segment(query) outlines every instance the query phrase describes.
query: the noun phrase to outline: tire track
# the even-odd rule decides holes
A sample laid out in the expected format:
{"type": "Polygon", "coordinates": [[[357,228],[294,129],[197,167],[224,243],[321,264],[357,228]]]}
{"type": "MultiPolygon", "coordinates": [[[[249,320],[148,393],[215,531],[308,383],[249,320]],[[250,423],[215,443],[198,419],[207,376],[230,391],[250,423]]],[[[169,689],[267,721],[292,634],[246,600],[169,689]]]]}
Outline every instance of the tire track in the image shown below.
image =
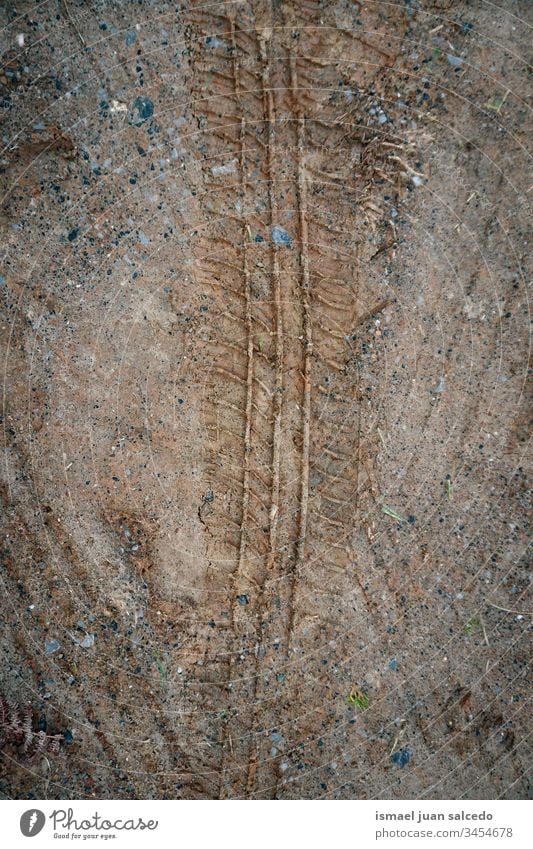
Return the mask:
{"type": "MultiPolygon", "coordinates": [[[[225,84],[231,79],[231,92],[224,87],[225,117],[232,108],[231,123],[238,128],[238,140],[232,140],[229,155],[237,148],[240,190],[239,250],[243,265],[214,255],[208,266],[216,270],[216,287],[223,297],[236,295],[240,305],[234,319],[243,327],[244,348],[240,336],[228,343],[238,365],[215,365],[211,370],[223,379],[222,387],[214,387],[211,432],[216,431],[215,451],[208,467],[227,488],[229,463],[241,503],[240,513],[211,524],[214,551],[218,543],[218,529],[230,526],[232,535],[238,535],[238,551],[231,577],[231,619],[235,644],[227,646],[228,663],[227,688],[229,699],[221,736],[220,797],[251,795],[254,791],[258,758],[256,741],[260,718],[256,707],[279,658],[287,658],[292,621],[297,568],[291,552],[296,545],[298,557],[303,560],[307,507],[310,405],[310,347],[303,362],[300,340],[299,302],[293,304],[294,259],[273,239],[268,239],[270,297],[253,298],[253,261],[248,214],[247,179],[248,158],[254,156],[246,147],[248,125],[246,111],[249,95],[241,80],[245,65],[247,75],[259,79],[258,102],[263,110],[259,122],[252,111],[252,119],[267,135],[257,149],[265,178],[268,221],[263,223],[272,234],[280,219],[276,138],[278,130],[272,62],[271,27],[256,24],[256,69],[252,67],[254,56],[248,47],[242,63],[244,37],[236,24],[236,14],[232,11],[222,28],[229,33],[231,75],[220,62],[217,68],[225,84]],[[295,450],[294,414],[285,422],[287,380],[298,387],[301,373],[308,374],[303,406],[307,429],[295,450]],[[233,450],[221,450],[221,410],[225,408],[238,423],[223,427],[224,435],[232,434],[233,450]],[[234,282],[222,283],[221,271],[227,266],[242,282],[238,288],[234,282]],[[264,330],[272,340],[265,359],[257,349],[264,330]],[[261,505],[262,521],[253,520],[254,503],[261,505]],[[297,515],[294,508],[294,487],[301,488],[297,515]],[[282,456],[290,462],[281,472],[282,456]],[[268,506],[267,525],[264,520],[264,507],[268,506]],[[264,449],[270,446],[267,460],[264,449]]],[[[309,289],[309,265],[306,257],[303,261],[305,285],[309,289]]],[[[303,162],[300,167],[300,193],[305,193],[303,162]]],[[[223,349],[217,334],[214,345],[217,358],[223,349]]],[[[304,333],[310,338],[309,305],[304,333]]],[[[270,784],[278,777],[275,767],[268,780],[270,784]]]]}
{"type": "MultiPolygon", "coordinates": [[[[244,471],[242,501],[242,514],[240,532],[239,558],[235,576],[234,596],[232,606],[232,628],[237,637],[237,624],[241,618],[241,613],[239,599],[247,595],[240,592],[243,576],[248,577],[246,566],[246,559],[249,542],[249,513],[252,448],[252,431],[254,372],[254,335],[251,286],[247,246],[248,237],[244,216],[242,226],[242,248],[247,340],[246,341],[247,363],[245,420],[244,435],[244,471]]],[[[228,720],[223,727],[219,793],[219,799],[225,798],[227,792],[225,782],[228,769],[228,751],[235,762],[235,753],[228,720]]],[[[240,80],[239,56],[236,39],[235,15],[233,9],[229,19],[233,63],[233,86],[236,103],[239,104],[242,96],[240,80]]],[[[247,183],[246,178],[245,143],[246,125],[244,115],[240,116],[239,153],[241,188],[241,202],[246,210],[247,183]]],[[[233,679],[238,669],[237,655],[230,653],[227,685],[229,693],[233,686],[233,679]]],[[[252,770],[250,752],[248,752],[248,769],[246,777],[247,787],[250,781],[252,770]]]]}
{"type": "Polygon", "coordinates": [[[305,555],[309,493],[310,430],[311,408],[311,360],[313,353],[313,339],[309,300],[310,292],[310,276],[308,243],[307,194],[306,176],[303,162],[305,143],[305,119],[298,100],[298,82],[296,56],[293,52],[290,56],[291,87],[297,118],[297,185],[298,213],[300,233],[301,296],[303,316],[303,335],[304,357],[303,378],[301,480],[299,529],[295,567],[291,587],[291,616],[288,645],[293,626],[295,592],[305,555]]]}
{"type": "Polygon", "coordinates": [[[227,698],[220,731],[220,798],[282,795],[290,764],[283,759],[283,745],[271,749],[265,731],[286,724],[294,735],[319,733],[306,705],[319,703],[328,678],[308,676],[304,645],[322,645],[335,630],[334,612],[326,623],[322,613],[324,590],[342,597],[357,580],[352,538],[363,490],[374,487],[370,473],[361,474],[363,422],[358,355],[359,325],[374,312],[368,291],[360,292],[362,253],[372,202],[366,164],[358,165],[353,150],[366,157],[364,129],[346,148],[347,128],[328,92],[338,85],[335,62],[328,66],[332,85],[313,90],[313,27],[295,39],[286,25],[278,28],[273,7],[255,3],[252,28],[249,13],[233,7],[224,18],[202,12],[201,27],[204,42],[218,45],[211,68],[195,62],[201,90],[210,85],[198,122],[206,132],[202,155],[210,170],[204,207],[210,230],[200,242],[201,265],[221,317],[212,341],[213,359],[206,388],[209,431],[214,437],[208,468],[213,510],[203,518],[210,535],[208,546],[216,558],[228,541],[233,553],[215,563],[216,583],[228,595],[230,623],[228,642],[210,648],[212,669],[221,672],[208,697],[215,710],[225,689],[227,698]],[[342,209],[344,227],[334,226],[331,209],[342,209]],[[259,246],[252,233],[268,231],[267,245],[259,246]],[[293,718],[306,715],[307,731],[293,718]],[[285,231],[293,216],[297,234],[285,231]],[[273,238],[276,230],[286,233],[287,240],[273,238]]]}
{"type": "MultiPolygon", "coordinates": [[[[269,522],[269,541],[264,573],[257,577],[257,597],[258,641],[255,648],[255,657],[251,670],[244,665],[244,672],[253,684],[248,706],[238,703],[236,709],[240,716],[248,749],[246,774],[238,775],[231,785],[231,793],[238,797],[249,797],[254,793],[259,758],[257,736],[260,717],[258,707],[263,689],[265,673],[262,660],[266,655],[271,633],[277,618],[273,610],[270,598],[270,587],[282,578],[284,559],[282,555],[283,547],[280,543],[280,523],[285,518],[280,508],[281,478],[281,458],[284,441],[282,432],[285,352],[285,332],[282,301],[282,273],[278,245],[272,240],[269,247],[270,258],[271,298],[273,306],[273,334],[275,338],[273,355],[272,426],[272,443],[269,522]]],[[[269,216],[269,230],[273,231],[279,216],[276,192],[276,165],[274,159],[274,150],[276,127],[276,112],[271,77],[269,49],[270,45],[270,30],[259,29],[257,36],[261,81],[261,97],[267,136],[264,153],[264,169],[268,188],[269,216]]],[[[273,781],[276,777],[274,772],[269,780],[273,781]]]]}
{"type": "MultiPolygon", "coordinates": [[[[271,268],[275,317],[275,378],[273,411],[274,423],[272,461],[273,476],[272,481],[270,519],[270,547],[267,567],[270,572],[273,568],[278,544],[278,524],[280,480],[281,432],[282,398],[283,392],[284,332],[281,302],[281,286],[279,260],[279,248],[275,241],[271,241],[271,268]]],[[[275,226],[278,216],[274,177],[273,146],[276,117],[273,93],[270,83],[270,72],[267,45],[268,41],[265,31],[259,37],[259,44],[261,61],[262,94],[267,124],[266,173],[269,188],[270,220],[271,229],[275,226]]]]}
{"type": "MultiPolygon", "coordinates": [[[[272,140],[275,120],[273,98],[268,86],[269,66],[267,39],[260,27],[251,45],[249,35],[238,30],[234,9],[218,28],[228,37],[230,56],[216,66],[223,84],[222,94],[212,108],[221,124],[222,109],[231,122],[224,121],[225,158],[235,150],[239,173],[238,199],[224,204],[225,210],[237,207],[237,215],[224,215],[224,226],[235,221],[237,238],[228,240],[209,257],[208,270],[214,277],[212,288],[220,293],[220,314],[224,324],[228,316],[239,330],[229,327],[225,340],[218,331],[213,341],[215,363],[210,372],[223,378],[221,382],[210,379],[207,385],[208,413],[215,420],[208,425],[216,437],[209,466],[213,492],[222,488],[230,492],[234,514],[217,518],[206,516],[215,555],[229,522],[238,552],[227,576],[218,576],[217,583],[228,592],[232,638],[221,655],[219,644],[212,648],[212,665],[227,664],[219,676],[227,695],[220,736],[219,797],[243,797],[253,786],[255,775],[255,747],[253,741],[259,669],[264,641],[264,584],[267,574],[277,571],[283,376],[283,332],[280,265],[276,247],[270,248],[270,269],[257,276],[257,268],[264,268],[257,245],[251,244],[251,224],[264,225],[263,216],[255,217],[248,193],[248,167],[260,157],[267,177],[265,196],[271,230],[276,213],[272,140]],[[228,126],[237,128],[237,138],[227,139],[228,126]],[[255,128],[254,146],[246,144],[255,128]],[[238,306],[227,309],[228,297],[238,306]],[[266,131],[266,143],[259,137],[266,131]]],[[[215,707],[221,693],[219,684],[208,696],[215,707]]],[[[216,200],[232,192],[225,184],[217,187],[216,200]]],[[[202,16],[202,31],[210,32],[210,20],[202,16]]],[[[218,136],[218,126],[209,127],[208,140],[218,136]]]]}

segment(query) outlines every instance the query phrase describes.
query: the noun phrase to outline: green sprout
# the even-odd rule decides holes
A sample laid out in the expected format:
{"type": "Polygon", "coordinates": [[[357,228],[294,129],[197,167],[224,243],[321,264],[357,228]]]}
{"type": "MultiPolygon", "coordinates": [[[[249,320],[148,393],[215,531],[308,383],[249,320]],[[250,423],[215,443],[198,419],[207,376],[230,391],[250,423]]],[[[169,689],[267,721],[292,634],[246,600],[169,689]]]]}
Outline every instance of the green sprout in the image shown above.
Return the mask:
{"type": "Polygon", "coordinates": [[[503,96],[495,96],[485,103],[484,106],[485,108],[495,112],[499,113],[501,109],[504,104],[507,95],[503,96]]]}
{"type": "Polygon", "coordinates": [[[347,697],[347,703],[360,709],[361,710],[365,710],[368,708],[370,701],[368,695],[359,690],[354,688],[351,692],[347,697]]]}
{"type": "Polygon", "coordinates": [[[158,652],[154,652],[153,659],[157,667],[161,677],[161,681],[164,682],[166,678],[165,670],[163,666],[158,652]]]}
{"type": "Polygon", "coordinates": [[[476,630],[481,627],[481,623],[479,617],[473,617],[467,621],[464,626],[464,630],[466,634],[470,635],[476,630]]]}
{"type": "Polygon", "coordinates": [[[439,47],[435,47],[433,50],[432,56],[431,57],[427,63],[427,69],[431,71],[432,70],[433,70],[434,65],[434,61],[440,57],[442,55],[442,51],[439,47]]]}

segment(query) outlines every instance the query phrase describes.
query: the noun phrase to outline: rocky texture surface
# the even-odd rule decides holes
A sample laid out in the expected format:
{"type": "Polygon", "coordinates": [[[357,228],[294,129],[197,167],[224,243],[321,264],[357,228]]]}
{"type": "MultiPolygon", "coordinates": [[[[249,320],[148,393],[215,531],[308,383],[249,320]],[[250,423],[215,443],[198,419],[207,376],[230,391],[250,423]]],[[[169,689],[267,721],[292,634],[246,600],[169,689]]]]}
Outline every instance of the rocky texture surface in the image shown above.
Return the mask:
{"type": "Polygon", "coordinates": [[[524,2],[304,2],[150,3],[50,0],[3,4],[1,14],[2,230],[0,253],[5,447],[2,468],[2,694],[36,707],[43,730],[66,732],[60,755],[27,764],[17,747],[4,749],[0,790],[4,797],[107,798],[523,798],[529,794],[526,714],[528,697],[527,424],[528,301],[526,292],[528,3],[524,2]]]}

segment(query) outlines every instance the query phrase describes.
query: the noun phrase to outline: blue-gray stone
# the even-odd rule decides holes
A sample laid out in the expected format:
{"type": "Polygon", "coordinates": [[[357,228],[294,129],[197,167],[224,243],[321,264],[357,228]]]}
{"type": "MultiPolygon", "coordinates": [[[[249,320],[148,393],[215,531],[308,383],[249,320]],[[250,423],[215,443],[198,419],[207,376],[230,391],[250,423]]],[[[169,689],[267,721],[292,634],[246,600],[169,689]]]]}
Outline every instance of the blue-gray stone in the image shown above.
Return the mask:
{"type": "Polygon", "coordinates": [[[397,764],[402,768],[410,762],[411,756],[411,752],[409,748],[404,748],[396,752],[392,755],[392,759],[393,763],[397,764]]]}
{"type": "Polygon", "coordinates": [[[61,643],[56,639],[45,639],[45,655],[51,655],[58,651],[61,647],[61,643]]]}
{"type": "Polygon", "coordinates": [[[272,238],[273,242],[277,245],[286,246],[290,247],[292,244],[292,238],[285,229],[277,225],[272,228],[272,238]]]}
{"type": "Polygon", "coordinates": [[[452,67],[460,67],[463,63],[463,59],[460,57],[453,54],[447,54],[447,59],[449,63],[452,67]]]}
{"type": "Polygon", "coordinates": [[[140,126],[154,115],[154,104],[148,97],[140,96],[135,101],[133,107],[133,119],[131,123],[135,126],[140,126]]]}

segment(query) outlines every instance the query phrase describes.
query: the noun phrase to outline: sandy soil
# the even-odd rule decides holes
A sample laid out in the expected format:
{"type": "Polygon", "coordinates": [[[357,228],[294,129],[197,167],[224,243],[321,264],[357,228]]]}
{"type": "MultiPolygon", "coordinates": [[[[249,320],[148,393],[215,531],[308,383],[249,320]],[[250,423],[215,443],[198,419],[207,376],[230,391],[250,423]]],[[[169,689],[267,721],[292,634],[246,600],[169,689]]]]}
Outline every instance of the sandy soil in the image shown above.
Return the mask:
{"type": "Polygon", "coordinates": [[[0,293],[2,305],[3,425],[0,690],[7,699],[34,705],[35,729],[65,733],[60,755],[29,759],[14,745],[4,747],[0,791],[4,798],[524,798],[530,794],[528,735],[529,598],[527,461],[529,308],[526,287],[528,161],[528,3],[524,1],[316,2],[136,3],[125,0],[2,3],[0,293]]]}

